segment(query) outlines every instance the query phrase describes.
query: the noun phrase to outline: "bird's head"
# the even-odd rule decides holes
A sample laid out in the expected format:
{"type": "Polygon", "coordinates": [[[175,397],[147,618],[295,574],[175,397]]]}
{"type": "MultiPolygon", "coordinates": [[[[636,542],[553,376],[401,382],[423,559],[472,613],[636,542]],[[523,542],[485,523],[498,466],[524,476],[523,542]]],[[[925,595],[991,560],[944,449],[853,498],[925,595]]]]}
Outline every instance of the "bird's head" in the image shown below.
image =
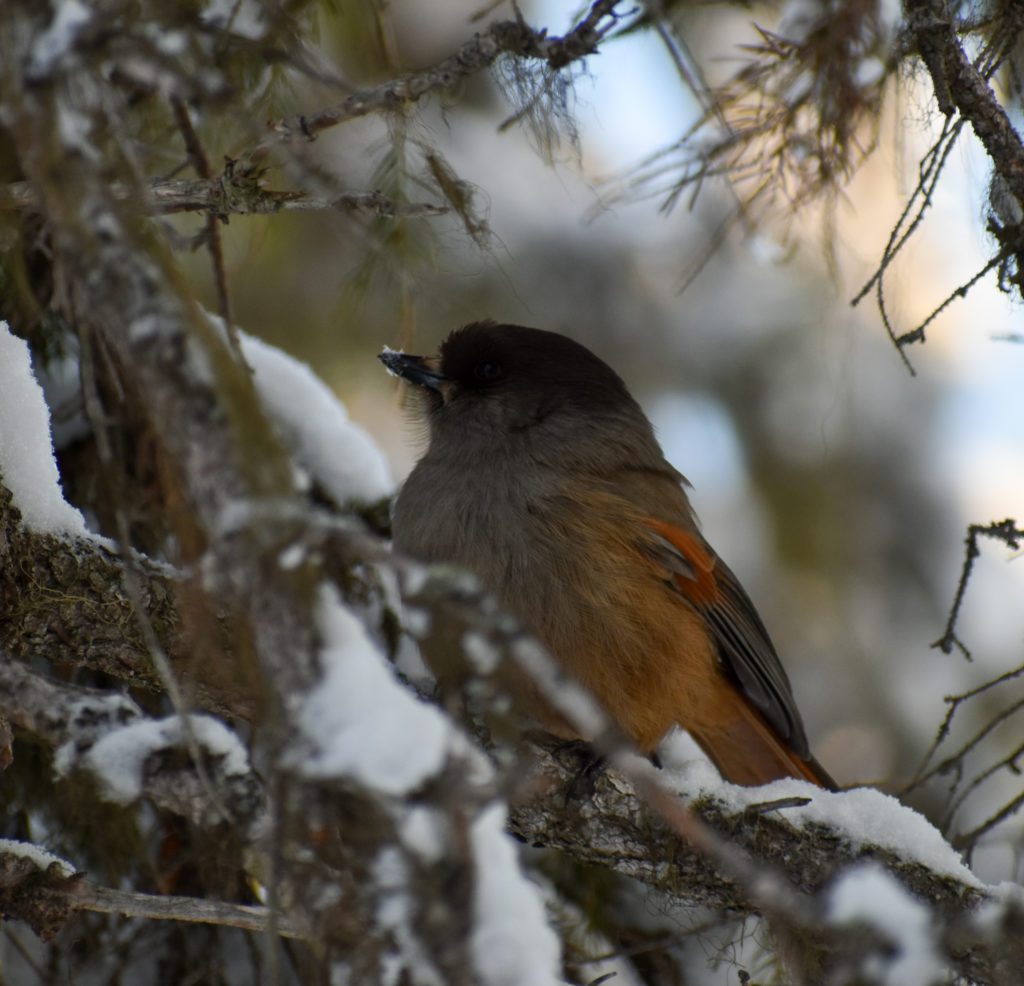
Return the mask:
{"type": "Polygon", "coordinates": [[[452,440],[464,446],[480,440],[495,442],[546,435],[549,440],[578,440],[596,426],[633,425],[649,432],[649,426],[618,374],[585,347],[560,333],[491,322],[477,322],[456,330],[449,335],[435,357],[414,356],[387,350],[379,356],[389,371],[411,384],[417,400],[414,406],[430,425],[431,443],[452,440]]]}

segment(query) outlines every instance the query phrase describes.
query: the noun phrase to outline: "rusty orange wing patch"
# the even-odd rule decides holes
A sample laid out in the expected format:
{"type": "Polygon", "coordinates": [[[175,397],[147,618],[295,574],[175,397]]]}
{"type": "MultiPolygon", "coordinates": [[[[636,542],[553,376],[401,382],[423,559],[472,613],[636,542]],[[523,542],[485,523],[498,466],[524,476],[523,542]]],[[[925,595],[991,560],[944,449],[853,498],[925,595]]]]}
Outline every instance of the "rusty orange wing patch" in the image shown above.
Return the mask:
{"type": "Polygon", "coordinates": [[[797,754],[806,758],[809,754],[806,736],[787,675],[755,607],[731,571],[696,532],[689,532],[664,521],[648,518],[644,522],[654,536],[644,547],[645,554],[670,573],[672,586],[704,619],[715,641],[723,669],[743,694],[797,754]]]}
{"type": "Polygon", "coordinates": [[[703,542],[701,538],[672,525],[652,518],[645,518],[644,523],[658,536],[648,548],[648,553],[671,573],[675,588],[693,602],[702,605],[711,605],[718,594],[714,570],[718,559],[703,542]]]}

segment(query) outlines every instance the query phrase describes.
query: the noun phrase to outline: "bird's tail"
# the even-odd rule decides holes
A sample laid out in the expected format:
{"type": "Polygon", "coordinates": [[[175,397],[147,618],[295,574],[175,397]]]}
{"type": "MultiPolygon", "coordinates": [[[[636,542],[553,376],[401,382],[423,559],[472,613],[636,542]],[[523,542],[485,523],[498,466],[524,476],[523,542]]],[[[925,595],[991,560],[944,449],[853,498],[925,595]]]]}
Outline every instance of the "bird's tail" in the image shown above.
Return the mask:
{"type": "Polygon", "coordinates": [[[721,715],[721,706],[714,727],[703,723],[699,729],[687,726],[691,734],[725,779],[740,785],[754,786],[789,777],[806,780],[828,790],[837,790],[836,783],[822,766],[812,757],[804,758],[786,744],[764,717],[739,694],[733,691],[728,715],[721,715]]]}

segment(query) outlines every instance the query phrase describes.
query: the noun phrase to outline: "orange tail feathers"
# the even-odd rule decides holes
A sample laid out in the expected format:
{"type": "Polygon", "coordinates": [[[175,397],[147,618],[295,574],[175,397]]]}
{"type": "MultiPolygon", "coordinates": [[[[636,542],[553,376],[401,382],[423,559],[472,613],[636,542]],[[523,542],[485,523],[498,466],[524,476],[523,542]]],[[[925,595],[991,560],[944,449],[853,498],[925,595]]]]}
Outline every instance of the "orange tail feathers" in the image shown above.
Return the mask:
{"type": "Polygon", "coordinates": [[[784,742],[756,709],[730,687],[726,686],[731,694],[725,702],[717,703],[715,722],[710,725],[706,719],[699,727],[683,724],[726,780],[739,785],[757,786],[782,778],[795,778],[809,781],[827,790],[838,790],[835,781],[813,757],[804,759],[784,742]]]}

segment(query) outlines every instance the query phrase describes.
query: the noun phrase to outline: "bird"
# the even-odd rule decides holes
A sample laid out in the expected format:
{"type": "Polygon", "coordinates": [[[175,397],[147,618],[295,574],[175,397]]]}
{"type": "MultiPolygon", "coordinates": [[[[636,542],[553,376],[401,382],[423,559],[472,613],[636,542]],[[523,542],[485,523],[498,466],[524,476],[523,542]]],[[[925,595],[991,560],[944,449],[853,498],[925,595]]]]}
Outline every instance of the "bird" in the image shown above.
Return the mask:
{"type": "MultiPolygon", "coordinates": [[[[704,538],[686,492],[687,480],[665,459],[650,422],[617,373],[581,343],[553,331],[481,320],[450,332],[435,356],[415,356],[387,349],[378,358],[408,385],[414,417],[426,422],[429,442],[397,495],[392,514],[393,546],[398,553],[423,563],[455,565],[469,571],[542,643],[561,667],[583,685],[639,751],[654,757],[660,741],[676,725],[686,729],[728,782],[755,787],[780,778],[798,778],[831,790],[836,784],[812,755],[789,680],[760,616],[735,575],[704,538]]],[[[566,741],[587,741],[532,684],[522,684],[517,700],[545,729],[566,741]]]]}

